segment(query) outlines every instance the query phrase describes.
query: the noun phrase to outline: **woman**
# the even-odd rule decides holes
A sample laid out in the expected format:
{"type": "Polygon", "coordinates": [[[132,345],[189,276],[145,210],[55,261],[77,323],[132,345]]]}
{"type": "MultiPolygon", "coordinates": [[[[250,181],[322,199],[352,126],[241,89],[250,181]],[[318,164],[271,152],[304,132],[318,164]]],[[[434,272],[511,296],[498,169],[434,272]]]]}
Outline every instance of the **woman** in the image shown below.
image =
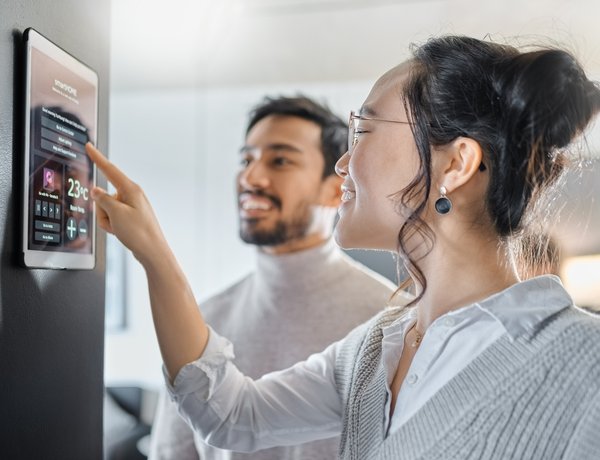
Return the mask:
{"type": "Polygon", "coordinates": [[[89,144],[87,152],[117,189],[116,197],[94,190],[100,226],[120,238],[144,266],[148,277],[153,314],[170,391],[185,418],[211,444],[234,450],[251,451],[275,445],[293,444],[343,433],[339,457],[356,459],[439,458],[593,458],[600,450],[600,328],[597,321],[578,311],[556,277],[546,276],[520,281],[508,244],[525,231],[531,209],[562,172],[567,147],[600,109],[600,92],[569,53],[554,49],[520,52],[513,48],[464,37],[442,37],[413,50],[414,57],[379,78],[358,114],[351,113],[348,152],[338,161],[337,173],[345,179],[336,237],[341,246],[397,251],[409,270],[416,294],[411,308],[389,308],[339,342],[291,368],[253,381],[244,378],[231,363],[232,346],[204,324],[187,282],[166,243],[143,192],[89,144]]]}

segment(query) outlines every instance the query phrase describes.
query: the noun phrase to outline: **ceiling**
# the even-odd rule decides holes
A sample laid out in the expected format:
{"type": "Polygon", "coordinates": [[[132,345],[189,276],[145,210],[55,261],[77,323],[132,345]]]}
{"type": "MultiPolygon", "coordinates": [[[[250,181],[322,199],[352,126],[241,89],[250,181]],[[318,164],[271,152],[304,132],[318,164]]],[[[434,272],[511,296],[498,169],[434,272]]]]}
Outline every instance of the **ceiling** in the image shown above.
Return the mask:
{"type": "Polygon", "coordinates": [[[501,2],[474,0],[223,0],[216,1],[206,0],[119,0],[112,3],[112,90],[119,91],[176,87],[244,85],[290,82],[371,80],[407,57],[408,44],[440,33],[455,33],[515,43],[549,43],[556,41],[574,50],[591,74],[600,76],[600,0],[505,0],[501,2]]]}

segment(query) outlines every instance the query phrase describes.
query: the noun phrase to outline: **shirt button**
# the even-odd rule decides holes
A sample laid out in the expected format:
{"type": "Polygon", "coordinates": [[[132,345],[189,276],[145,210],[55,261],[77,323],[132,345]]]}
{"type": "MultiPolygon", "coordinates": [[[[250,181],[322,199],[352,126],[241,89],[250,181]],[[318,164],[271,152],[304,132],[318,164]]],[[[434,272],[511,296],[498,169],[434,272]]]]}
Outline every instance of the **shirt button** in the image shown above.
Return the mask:
{"type": "Polygon", "coordinates": [[[455,319],[449,317],[444,320],[444,325],[447,327],[453,327],[455,324],[455,319]]]}
{"type": "Polygon", "coordinates": [[[415,374],[411,374],[407,377],[407,381],[410,385],[414,385],[418,380],[418,376],[415,374]]]}

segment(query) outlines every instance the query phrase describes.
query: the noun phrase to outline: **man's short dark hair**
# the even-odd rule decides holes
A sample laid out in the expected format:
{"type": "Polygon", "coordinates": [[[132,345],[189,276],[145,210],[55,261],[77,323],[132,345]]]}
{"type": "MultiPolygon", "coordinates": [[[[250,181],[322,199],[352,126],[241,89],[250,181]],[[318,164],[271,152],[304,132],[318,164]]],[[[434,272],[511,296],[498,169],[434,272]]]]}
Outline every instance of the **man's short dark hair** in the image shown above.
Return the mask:
{"type": "Polygon", "coordinates": [[[249,122],[247,127],[246,134],[251,130],[254,125],[264,118],[273,115],[297,117],[311,121],[320,126],[321,130],[321,148],[325,162],[323,177],[335,174],[335,164],[347,149],[348,129],[347,123],[337,116],[325,105],[320,104],[309,98],[302,95],[294,97],[266,97],[262,103],[253,108],[249,115],[249,122]]]}

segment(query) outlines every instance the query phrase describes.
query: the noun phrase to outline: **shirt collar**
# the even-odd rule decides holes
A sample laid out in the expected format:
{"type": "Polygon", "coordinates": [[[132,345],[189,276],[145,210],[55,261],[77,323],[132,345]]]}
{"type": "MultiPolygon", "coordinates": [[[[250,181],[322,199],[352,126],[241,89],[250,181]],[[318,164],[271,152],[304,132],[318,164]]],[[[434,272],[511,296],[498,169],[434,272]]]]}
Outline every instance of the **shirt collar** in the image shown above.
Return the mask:
{"type": "MultiPolygon", "coordinates": [[[[552,315],[573,304],[573,301],[562,285],[559,277],[552,275],[544,275],[517,283],[483,300],[450,312],[445,315],[460,317],[475,313],[473,309],[477,308],[486,313],[500,323],[513,340],[523,334],[535,332],[541,323],[552,315]]],[[[416,318],[416,308],[412,307],[402,313],[398,319],[382,330],[384,337],[401,331],[403,326],[416,318]]]]}
{"type": "Polygon", "coordinates": [[[559,277],[552,275],[543,275],[516,284],[475,304],[479,308],[489,314],[502,324],[510,336],[514,339],[523,334],[535,332],[541,322],[563,309],[573,304],[572,299],[563,287],[559,277]]]}

